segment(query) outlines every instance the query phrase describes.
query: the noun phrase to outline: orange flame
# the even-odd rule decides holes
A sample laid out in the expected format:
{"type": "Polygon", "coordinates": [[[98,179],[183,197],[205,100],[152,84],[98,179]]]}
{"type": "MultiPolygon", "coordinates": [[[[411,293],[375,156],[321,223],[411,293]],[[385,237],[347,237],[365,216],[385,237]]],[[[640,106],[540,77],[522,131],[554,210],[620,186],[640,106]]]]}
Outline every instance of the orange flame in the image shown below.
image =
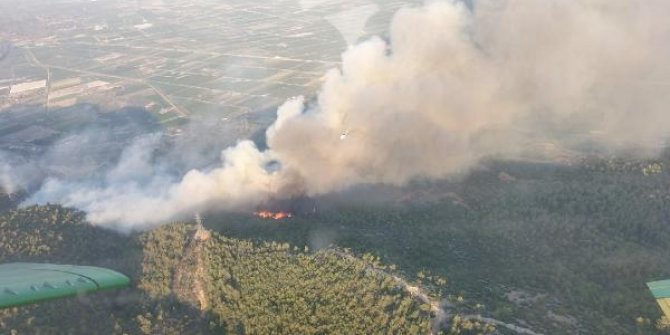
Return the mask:
{"type": "Polygon", "coordinates": [[[281,212],[274,212],[266,210],[264,210],[260,211],[254,212],[254,215],[261,218],[266,219],[280,220],[293,217],[292,213],[280,211],[281,212]]]}

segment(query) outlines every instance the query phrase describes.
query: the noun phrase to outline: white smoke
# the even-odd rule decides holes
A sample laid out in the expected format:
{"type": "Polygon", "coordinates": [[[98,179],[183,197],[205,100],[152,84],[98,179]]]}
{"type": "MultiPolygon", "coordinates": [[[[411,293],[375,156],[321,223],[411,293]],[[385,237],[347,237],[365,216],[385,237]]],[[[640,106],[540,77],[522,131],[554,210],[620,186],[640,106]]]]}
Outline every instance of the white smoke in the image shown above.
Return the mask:
{"type": "Polygon", "coordinates": [[[0,194],[5,193],[11,195],[16,192],[26,189],[35,183],[35,178],[38,178],[39,172],[32,166],[19,156],[11,153],[0,150],[0,194]]]}
{"type": "Polygon", "coordinates": [[[364,3],[360,5],[325,17],[326,20],[338,30],[348,45],[352,45],[356,43],[361,36],[365,33],[365,26],[369,19],[380,10],[379,6],[373,3],[364,3]]]}
{"type": "Polygon", "coordinates": [[[11,194],[15,192],[18,188],[18,184],[17,177],[14,172],[14,170],[11,165],[5,162],[2,153],[0,153],[0,191],[6,192],[7,194],[11,194]]]}
{"type": "Polygon", "coordinates": [[[341,69],[331,69],[314,105],[306,106],[303,98],[292,99],[279,108],[276,122],[267,130],[267,150],[259,150],[250,140],[223,150],[220,167],[210,170],[191,170],[178,182],[156,177],[138,184],[125,170],[151,170],[151,166],[141,162],[149,157],[133,151],[144,146],[129,147],[115,174],[100,187],[50,181],[33,199],[55,201],[87,210],[91,222],[130,229],[143,228],[201,210],[234,208],[263,201],[268,196],[317,195],[368,183],[404,184],[415,178],[443,178],[466,171],[488,156],[517,156],[539,141],[569,143],[567,134],[589,135],[589,141],[614,149],[641,147],[664,140],[670,127],[667,109],[670,104],[669,84],[670,2],[663,0],[511,0],[505,1],[481,0],[471,10],[459,1],[430,1],[424,7],[399,10],[391,25],[389,43],[377,37],[349,49],[343,56],[341,69]]]}

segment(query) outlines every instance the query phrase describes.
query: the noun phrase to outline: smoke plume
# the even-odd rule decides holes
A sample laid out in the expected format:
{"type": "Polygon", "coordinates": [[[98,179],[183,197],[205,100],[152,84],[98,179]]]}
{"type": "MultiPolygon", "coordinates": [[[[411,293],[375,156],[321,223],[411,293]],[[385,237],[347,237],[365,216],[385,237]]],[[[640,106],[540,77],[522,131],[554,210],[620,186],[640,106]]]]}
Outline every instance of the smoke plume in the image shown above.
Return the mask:
{"type": "Polygon", "coordinates": [[[222,151],[219,168],[191,170],[178,180],[167,180],[147,165],[146,143],[128,147],[115,172],[97,187],[48,181],[33,201],[56,201],[87,210],[90,220],[97,224],[113,224],[126,229],[144,228],[203,209],[228,209],[251,206],[271,196],[319,195],[361,184],[379,183],[402,185],[415,178],[445,178],[466,172],[486,157],[516,157],[535,153],[533,143],[548,142],[571,146],[586,140],[606,150],[645,149],[652,153],[670,130],[669,93],[670,2],[663,0],[509,0],[505,1],[479,0],[470,8],[458,1],[430,1],[421,7],[401,9],[394,17],[388,39],[374,38],[350,48],[343,54],[341,68],[330,70],[314,104],[300,97],[289,100],[278,109],[276,122],[267,129],[267,149],[260,150],[253,142],[244,140],[222,151]],[[127,175],[128,170],[149,172],[141,176],[127,175]]]}

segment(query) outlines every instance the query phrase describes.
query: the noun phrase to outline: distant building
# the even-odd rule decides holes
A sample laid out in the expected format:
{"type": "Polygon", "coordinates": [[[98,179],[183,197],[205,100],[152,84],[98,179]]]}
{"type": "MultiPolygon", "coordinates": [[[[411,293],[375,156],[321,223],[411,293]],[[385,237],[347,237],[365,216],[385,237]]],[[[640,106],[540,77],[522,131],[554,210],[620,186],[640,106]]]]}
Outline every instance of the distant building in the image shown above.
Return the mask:
{"type": "Polygon", "coordinates": [[[44,80],[40,80],[22,83],[11,86],[10,91],[10,95],[17,95],[26,92],[38,89],[46,88],[47,81],[46,79],[44,80]]]}

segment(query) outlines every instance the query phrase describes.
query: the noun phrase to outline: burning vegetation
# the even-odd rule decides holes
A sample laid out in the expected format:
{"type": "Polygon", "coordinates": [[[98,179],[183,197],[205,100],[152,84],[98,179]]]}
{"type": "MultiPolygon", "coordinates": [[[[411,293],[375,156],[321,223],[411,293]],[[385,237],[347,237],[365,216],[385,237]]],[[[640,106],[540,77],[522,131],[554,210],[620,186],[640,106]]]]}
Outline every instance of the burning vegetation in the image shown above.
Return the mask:
{"type": "Polygon", "coordinates": [[[291,218],[293,217],[293,213],[281,211],[275,212],[267,210],[260,210],[262,211],[258,211],[254,212],[254,215],[261,218],[266,219],[280,220],[284,219],[291,218]]]}
{"type": "Polygon", "coordinates": [[[257,217],[265,219],[282,220],[292,218],[296,216],[306,216],[317,212],[317,205],[315,200],[306,196],[299,196],[286,199],[269,199],[263,204],[256,208],[256,210],[253,214],[257,217]]]}

